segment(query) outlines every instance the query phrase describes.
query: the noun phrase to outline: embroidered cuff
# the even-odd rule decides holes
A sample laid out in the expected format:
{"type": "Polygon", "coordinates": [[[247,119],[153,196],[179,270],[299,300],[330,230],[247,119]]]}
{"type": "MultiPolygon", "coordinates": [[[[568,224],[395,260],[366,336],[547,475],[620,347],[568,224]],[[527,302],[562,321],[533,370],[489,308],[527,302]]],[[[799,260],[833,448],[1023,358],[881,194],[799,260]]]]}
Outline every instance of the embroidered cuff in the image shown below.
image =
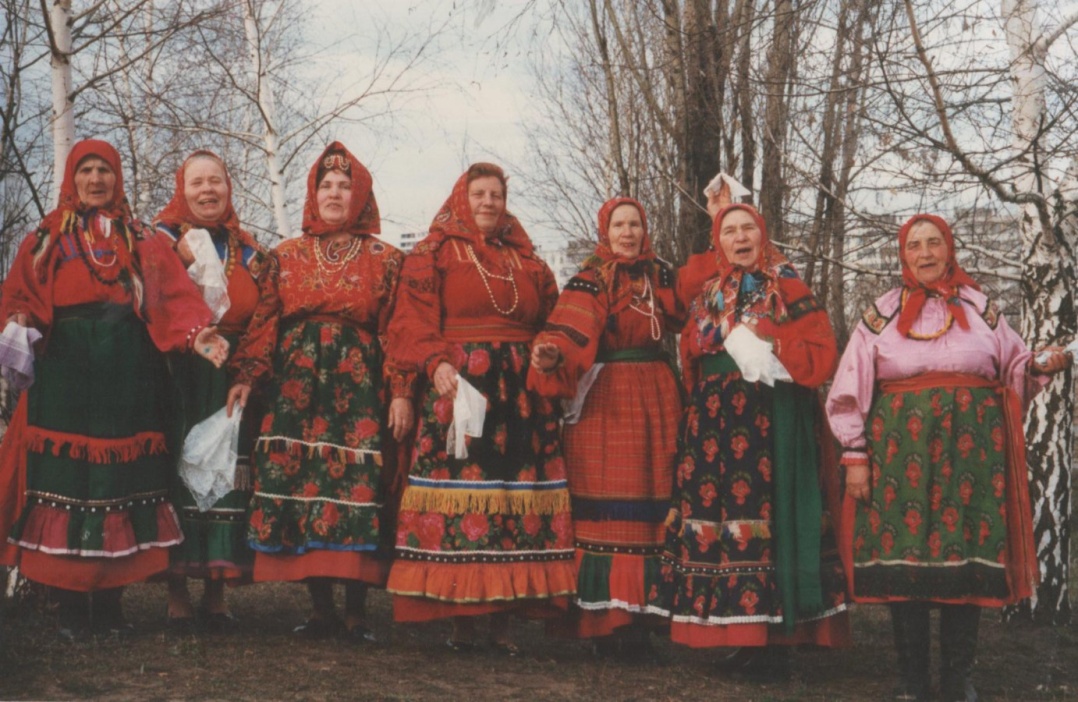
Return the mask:
{"type": "Polygon", "coordinates": [[[193,351],[196,338],[206,326],[204,325],[199,325],[192,328],[188,333],[185,340],[185,349],[188,351],[193,351]]]}
{"type": "Polygon", "coordinates": [[[840,461],[841,465],[848,467],[857,465],[866,466],[869,464],[868,454],[864,450],[858,449],[844,448],[840,461]]]}

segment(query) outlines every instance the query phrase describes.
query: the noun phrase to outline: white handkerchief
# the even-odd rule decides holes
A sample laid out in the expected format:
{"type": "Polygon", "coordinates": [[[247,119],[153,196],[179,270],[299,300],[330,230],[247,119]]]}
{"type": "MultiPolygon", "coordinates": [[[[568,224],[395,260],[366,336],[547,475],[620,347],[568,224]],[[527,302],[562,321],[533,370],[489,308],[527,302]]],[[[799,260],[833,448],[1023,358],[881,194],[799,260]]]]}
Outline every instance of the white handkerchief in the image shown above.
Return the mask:
{"type": "Polygon", "coordinates": [[[773,387],[776,380],[792,381],[792,377],[773,353],[773,343],[761,339],[744,325],[739,323],[723,341],[726,350],[737,364],[745,380],[751,382],[759,381],[773,387]]]}
{"type": "Polygon", "coordinates": [[[9,321],[0,335],[0,366],[2,366],[2,375],[12,388],[19,390],[25,390],[33,384],[34,376],[34,354],[32,346],[36,341],[42,338],[41,332],[34,328],[21,326],[13,321],[9,321]]]}
{"type": "Polygon", "coordinates": [[[576,424],[579,420],[583,405],[589,391],[605,363],[595,363],[578,381],[576,395],[570,400],[563,400],[562,404],[563,410],[563,421],[567,424],[576,424]]]}
{"type": "Polygon", "coordinates": [[[731,202],[736,202],[740,198],[747,195],[751,195],[751,192],[738,181],[731,176],[720,172],[708,184],[704,190],[704,195],[708,196],[713,193],[717,194],[723,182],[727,183],[730,189],[731,202]]]}
{"type": "Polygon", "coordinates": [[[447,431],[447,452],[459,459],[469,457],[465,439],[466,435],[475,438],[481,437],[485,420],[487,399],[484,395],[462,377],[457,375],[457,386],[453,409],[453,419],[447,431]]]}
{"type": "Polygon", "coordinates": [[[228,282],[226,273],[208,231],[204,229],[191,229],[183,237],[196,260],[188,267],[188,275],[199,289],[206,303],[213,315],[213,322],[218,322],[231,306],[227,292],[228,282]]]}
{"type": "Polygon", "coordinates": [[[238,447],[238,439],[242,410],[235,411],[232,417],[227,417],[227,409],[223,407],[214,414],[193,426],[185,439],[177,470],[180,478],[193,497],[200,512],[206,512],[219,500],[230,492],[234,487],[238,447]]]}

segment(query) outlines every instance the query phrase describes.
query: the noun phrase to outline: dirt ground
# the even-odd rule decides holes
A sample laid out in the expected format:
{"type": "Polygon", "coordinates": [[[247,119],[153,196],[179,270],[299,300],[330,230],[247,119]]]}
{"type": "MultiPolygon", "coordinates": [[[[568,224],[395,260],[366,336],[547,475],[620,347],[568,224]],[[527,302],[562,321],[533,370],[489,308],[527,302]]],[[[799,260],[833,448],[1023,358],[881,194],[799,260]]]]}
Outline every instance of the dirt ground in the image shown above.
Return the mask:
{"type": "MultiPolygon", "coordinates": [[[[864,606],[852,613],[855,647],[840,651],[800,650],[794,655],[792,681],[781,684],[753,684],[716,668],[716,660],[727,651],[693,651],[661,641],[658,646],[666,665],[629,665],[597,659],[583,643],[547,638],[540,623],[516,624],[517,639],[526,652],[522,658],[506,658],[489,651],[458,654],[445,647],[449,624],[393,625],[390,599],[383,591],[371,592],[370,623],[381,640],[377,645],[356,646],[335,641],[306,641],[289,633],[306,614],[306,591],[299,585],[261,584],[230,591],[229,596],[242,627],[232,634],[173,636],[165,632],[165,585],[132,585],[125,596],[125,612],[139,630],[130,639],[68,644],[57,639],[51,614],[6,604],[0,616],[0,699],[97,699],[122,700],[206,699],[565,700],[876,700],[888,698],[893,682],[890,624],[885,608],[864,606]]],[[[994,611],[983,618],[976,682],[986,700],[1078,700],[1078,627],[1041,627],[1025,622],[1003,624],[994,611]]]]}

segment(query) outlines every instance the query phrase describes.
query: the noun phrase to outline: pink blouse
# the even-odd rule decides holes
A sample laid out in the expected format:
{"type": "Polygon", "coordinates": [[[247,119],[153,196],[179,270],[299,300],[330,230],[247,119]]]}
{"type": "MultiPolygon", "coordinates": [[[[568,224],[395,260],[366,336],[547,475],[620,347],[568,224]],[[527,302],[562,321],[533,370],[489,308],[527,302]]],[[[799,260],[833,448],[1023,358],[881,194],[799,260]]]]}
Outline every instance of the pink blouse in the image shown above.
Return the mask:
{"type": "MultiPolygon", "coordinates": [[[[902,288],[892,290],[877,299],[856,328],[843,355],[826,403],[827,414],[832,430],[844,448],[863,449],[866,445],[865,420],[870,409],[877,381],[903,379],[929,372],[949,372],[971,374],[1003,382],[1015,390],[1023,400],[1023,407],[1048,381],[1048,376],[1031,376],[1027,371],[1033,356],[1022,340],[983,293],[963,286],[958,292],[967,313],[970,329],[965,331],[955,322],[940,336],[929,339],[912,339],[899,334],[895,322],[901,298],[902,288]]],[[[911,329],[912,334],[933,336],[948,323],[948,310],[942,298],[930,296],[911,329]]]]}

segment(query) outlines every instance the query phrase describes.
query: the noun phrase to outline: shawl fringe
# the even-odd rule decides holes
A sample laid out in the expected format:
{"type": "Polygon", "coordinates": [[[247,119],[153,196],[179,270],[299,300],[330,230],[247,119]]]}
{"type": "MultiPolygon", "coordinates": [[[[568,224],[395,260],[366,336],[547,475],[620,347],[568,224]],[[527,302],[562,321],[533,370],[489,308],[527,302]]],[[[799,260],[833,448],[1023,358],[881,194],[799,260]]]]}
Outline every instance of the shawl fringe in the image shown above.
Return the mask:
{"type": "Polygon", "coordinates": [[[50,452],[55,456],[60,456],[62,451],[66,446],[68,458],[84,460],[95,464],[128,463],[148,455],[158,455],[168,452],[163,432],[141,432],[132,436],[113,439],[98,438],[28,426],[24,436],[25,445],[28,451],[36,453],[50,452]]]}

